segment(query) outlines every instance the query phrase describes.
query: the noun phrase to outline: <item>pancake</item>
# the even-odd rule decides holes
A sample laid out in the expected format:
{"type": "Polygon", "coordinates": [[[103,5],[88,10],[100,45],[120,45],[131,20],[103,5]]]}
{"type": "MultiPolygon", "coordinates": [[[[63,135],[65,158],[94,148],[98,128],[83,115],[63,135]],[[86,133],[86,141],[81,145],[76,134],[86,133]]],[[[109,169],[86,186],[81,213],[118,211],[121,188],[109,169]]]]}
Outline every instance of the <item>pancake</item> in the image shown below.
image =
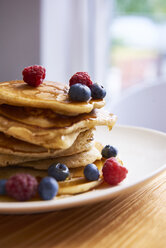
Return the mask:
{"type": "Polygon", "coordinates": [[[55,127],[58,128],[62,128],[71,126],[75,123],[78,122],[83,119],[87,119],[92,117],[92,112],[89,114],[81,114],[77,116],[66,116],[57,114],[53,111],[48,109],[43,109],[27,107],[19,107],[3,104],[1,105],[0,106],[0,114],[12,120],[17,121],[24,124],[35,126],[43,128],[51,128],[55,127]]]}
{"type": "Polygon", "coordinates": [[[6,154],[1,154],[0,152],[0,167],[3,167],[9,165],[14,165],[29,161],[34,161],[38,160],[38,158],[30,157],[26,157],[6,154]]]}
{"type": "MultiPolygon", "coordinates": [[[[60,149],[56,150],[52,149],[49,150],[43,147],[39,146],[26,142],[16,139],[10,136],[8,136],[2,133],[0,133],[0,153],[5,154],[17,156],[25,157],[38,158],[38,159],[45,158],[62,156],[66,156],[81,152],[86,151],[90,149],[94,143],[93,138],[93,129],[91,129],[84,132],[80,133],[75,141],[72,146],[67,149],[60,149]]],[[[34,160],[32,159],[33,160],[28,160],[30,161],[34,160]]]]}
{"type": "Polygon", "coordinates": [[[95,108],[102,108],[106,103],[102,100],[91,100],[87,102],[70,102],[68,95],[68,90],[69,90],[68,86],[61,83],[54,82],[50,81],[46,81],[42,83],[39,87],[32,87],[28,85],[23,81],[19,80],[14,81],[2,82],[0,84],[0,104],[6,104],[16,106],[30,107],[37,108],[41,108],[52,109],[57,113],[63,115],[75,116],[83,113],[87,113],[91,112],[95,108]]]}
{"type": "Polygon", "coordinates": [[[20,167],[30,167],[41,170],[47,170],[51,164],[56,163],[62,163],[67,165],[69,169],[70,168],[73,168],[85,166],[90,163],[92,163],[97,160],[100,160],[102,156],[101,157],[101,152],[98,146],[98,144],[92,147],[93,148],[88,151],[68,156],[63,157],[53,158],[35,161],[29,162],[27,162],[19,164],[20,167]]]}
{"type": "MultiPolygon", "coordinates": [[[[34,169],[30,167],[26,167],[12,166],[9,166],[5,167],[0,167],[0,179],[7,179],[11,176],[17,173],[27,173],[32,175],[38,178],[44,178],[42,177],[48,176],[47,170],[42,170],[34,169]]],[[[84,175],[83,173],[84,167],[78,167],[74,168],[70,168],[70,178],[74,178],[83,177],[84,175]]],[[[94,162],[98,168],[101,174],[103,164],[102,160],[98,160],[94,162]]]]}
{"type": "Polygon", "coordinates": [[[75,178],[65,182],[59,182],[59,186],[58,195],[73,195],[81,193],[86,192],[97,187],[103,183],[103,178],[99,178],[98,180],[94,181],[87,181],[84,177],[82,178],[75,178]]]}
{"type": "Polygon", "coordinates": [[[74,122],[71,126],[62,128],[41,128],[21,123],[17,121],[12,120],[4,116],[0,115],[0,131],[4,133],[12,136],[18,139],[34,144],[48,148],[57,149],[66,149],[70,147],[74,142],[80,133],[100,125],[107,125],[111,130],[116,121],[116,116],[105,111],[101,110],[96,110],[88,114],[88,117],[74,122]]]}
{"type": "MultiPolygon", "coordinates": [[[[90,182],[85,179],[83,173],[84,167],[79,167],[81,168],[74,168],[70,169],[70,175],[71,177],[66,180],[62,182],[58,182],[59,186],[58,195],[54,198],[57,199],[65,196],[72,195],[82,193],[90,190],[99,186],[103,181],[102,175],[99,179],[99,180],[90,182]]],[[[40,179],[48,175],[46,170],[37,170],[30,168],[13,167],[7,166],[9,167],[0,168],[0,179],[7,179],[11,176],[17,173],[28,173],[34,176],[40,181],[40,179]]],[[[99,160],[98,160],[94,162],[98,168],[101,175],[102,166],[103,166],[103,161],[99,160]]],[[[13,201],[13,199],[6,196],[1,196],[0,201],[13,201]]],[[[35,200],[39,200],[37,197],[33,199],[35,200]]]]}

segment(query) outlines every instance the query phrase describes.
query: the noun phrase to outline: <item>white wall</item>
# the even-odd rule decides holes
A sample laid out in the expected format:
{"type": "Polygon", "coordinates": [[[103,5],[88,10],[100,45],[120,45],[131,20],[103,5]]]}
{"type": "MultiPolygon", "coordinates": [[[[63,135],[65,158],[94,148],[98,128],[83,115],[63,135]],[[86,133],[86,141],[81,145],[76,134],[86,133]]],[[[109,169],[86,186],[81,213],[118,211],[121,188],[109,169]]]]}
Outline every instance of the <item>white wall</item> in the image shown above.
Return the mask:
{"type": "Polygon", "coordinates": [[[22,77],[21,73],[23,68],[28,65],[34,64],[38,64],[40,59],[40,49],[39,45],[40,31],[40,9],[39,0],[0,0],[0,81],[4,81],[17,79],[21,79],[22,77]]]}

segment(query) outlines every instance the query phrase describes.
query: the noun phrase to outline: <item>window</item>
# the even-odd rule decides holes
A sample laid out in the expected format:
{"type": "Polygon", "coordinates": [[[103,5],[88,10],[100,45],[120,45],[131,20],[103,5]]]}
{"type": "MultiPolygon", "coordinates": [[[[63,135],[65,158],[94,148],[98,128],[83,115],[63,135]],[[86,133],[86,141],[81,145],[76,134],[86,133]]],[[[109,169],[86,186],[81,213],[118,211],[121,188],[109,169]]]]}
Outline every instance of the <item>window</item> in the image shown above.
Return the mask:
{"type": "Polygon", "coordinates": [[[141,0],[137,1],[133,0],[115,0],[114,16],[110,28],[110,34],[111,40],[110,51],[108,81],[114,91],[120,91],[136,84],[145,83],[158,80],[166,75],[166,0],[141,0]]]}

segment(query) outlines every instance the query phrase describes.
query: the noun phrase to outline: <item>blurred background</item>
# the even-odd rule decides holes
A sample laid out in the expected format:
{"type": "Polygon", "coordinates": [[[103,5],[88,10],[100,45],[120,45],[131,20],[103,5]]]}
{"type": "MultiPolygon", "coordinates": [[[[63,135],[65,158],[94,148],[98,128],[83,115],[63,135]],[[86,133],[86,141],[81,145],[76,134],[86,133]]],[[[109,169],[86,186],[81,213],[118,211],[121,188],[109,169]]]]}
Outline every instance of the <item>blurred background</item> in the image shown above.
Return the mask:
{"type": "Polygon", "coordinates": [[[110,61],[109,65],[110,69],[110,79],[112,76],[119,86],[117,90],[123,90],[134,85],[139,84],[155,82],[165,77],[166,73],[166,0],[141,0],[137,1],[131,0],[115,0],[114,17],[112,22],[110,25],[110,34],[112,34],[110,42],[110,61]]]}
{"type": "Polygon", "coordinates": [[[24,67],[35,64],[40,64],[46,67],[47,75],[47,79],[68,83],[69,78],[77,71],[87,71],[93,80],[103,84],[107,89],[107,107],[121,98],[126,91],[135,86],[139,87],[163,82],[166,75],[166,0],[90,0],[20,0],[0,0],[0,81],[4,81],[18,79],[22,78],[21,73],[24,67]]]}

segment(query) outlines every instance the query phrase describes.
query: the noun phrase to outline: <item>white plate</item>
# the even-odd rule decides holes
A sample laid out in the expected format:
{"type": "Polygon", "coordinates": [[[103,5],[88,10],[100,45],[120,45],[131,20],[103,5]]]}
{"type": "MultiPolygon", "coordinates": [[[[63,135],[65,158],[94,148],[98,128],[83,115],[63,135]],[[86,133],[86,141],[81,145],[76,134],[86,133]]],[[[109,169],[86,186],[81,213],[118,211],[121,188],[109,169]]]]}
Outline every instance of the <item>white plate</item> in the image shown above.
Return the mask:
{"type": "Polygon", "coordinates": [[[166,169],[166,134],[158,131],[141,128],[124,126],[115,126],[111,132],[108,131],[104,128],[98,128],[96,135],[96,139],[104,144],[109,144],[113,145],[117,147],[119,151],[119,158],[123,161],[129,172],[127,177],[122,183],[117,186],[94,190],[93,191],[69,197],[56,200],[46,201],[18,202],[0,202],[0,213],[8,213],[12,214],[15,213],[19,214],[24,213],[34,213],[51,211],[61,209],[83,205],[112,198],[127,191],[134,190],[138,187],[143,186],[144,183],[153,178],[166,169]]]}

